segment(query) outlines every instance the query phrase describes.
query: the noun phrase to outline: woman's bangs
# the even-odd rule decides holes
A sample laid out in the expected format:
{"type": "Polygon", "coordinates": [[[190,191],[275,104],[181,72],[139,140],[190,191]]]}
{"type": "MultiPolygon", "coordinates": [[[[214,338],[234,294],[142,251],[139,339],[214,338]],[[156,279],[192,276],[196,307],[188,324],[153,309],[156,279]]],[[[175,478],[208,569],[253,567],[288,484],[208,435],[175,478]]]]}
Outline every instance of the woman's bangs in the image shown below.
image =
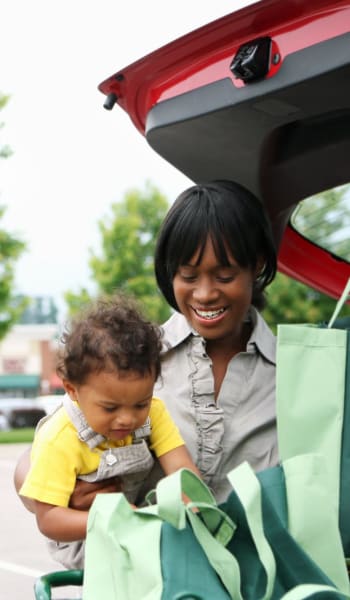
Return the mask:
{"type": "Polygon", "coordinates": [[[180,265],[184,265],[189,263],[195,254],[199,252],[199,257],[197,262],[200,262],[206,242],[207,234],[200,222],[188,222],[183,224],[182,222],[180,230],[173,237],[175,243],[169,244],[168,253],[169,257],[174,257],[173,262],[175,266],[175,272],[180,265]]]}
{"type": "MultiPolygon", "coordinates": [[[[211,237],[215,253],[219,263],[224,266],[230,266],[232,262],[232,258],[242,267],[247,266],[247,258],[245,250],[245,242],[235,220],[224,222],[223,218],[218,218],[217,214],[209,233],[211,237]]],[[[227,217],[230,215],[224,215],[227,217]]]]}
{"type": "Polygon", "coordinates": [[[209,234],[214,248],[215,255],[220,265],[225,266],[231,266],[231,261],[229,257],[230,253],[234,259],[235,257],[235,253],[231,247],[228,237],[222,232],[218,233],[216,230],[215,233],[212,230],[209,234]]]}

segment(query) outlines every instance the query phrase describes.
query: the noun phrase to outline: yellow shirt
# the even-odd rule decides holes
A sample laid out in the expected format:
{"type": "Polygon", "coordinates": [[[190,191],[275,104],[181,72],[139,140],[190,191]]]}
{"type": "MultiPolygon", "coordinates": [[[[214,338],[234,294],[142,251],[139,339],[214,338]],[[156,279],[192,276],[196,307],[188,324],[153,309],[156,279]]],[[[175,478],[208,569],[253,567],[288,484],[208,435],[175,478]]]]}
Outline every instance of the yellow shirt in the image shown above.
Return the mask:
{"type": "MultiPolygon", "coordinates": [[[[76,429],[69,418],[63,406],[45,423],[41,426],[34,438],[31,455],[31,467],[25,480],[20,490],[21,495],[42,501],[57,506],[68,506],[71,494],[74,489],[77,477],[97,470],[102,452],[109,448],[124,446],[132,444],[132,434],[121,440],[104,442],[93,449],[89,448],[87,444],[79,440],[76,429]]],[[[153,397],[149,415],[151,423],[151,432],[149,440],[149,447],[157,457],[185,444],[178,429],[169,414],[163,402],[160,399],[153,397]]]]}

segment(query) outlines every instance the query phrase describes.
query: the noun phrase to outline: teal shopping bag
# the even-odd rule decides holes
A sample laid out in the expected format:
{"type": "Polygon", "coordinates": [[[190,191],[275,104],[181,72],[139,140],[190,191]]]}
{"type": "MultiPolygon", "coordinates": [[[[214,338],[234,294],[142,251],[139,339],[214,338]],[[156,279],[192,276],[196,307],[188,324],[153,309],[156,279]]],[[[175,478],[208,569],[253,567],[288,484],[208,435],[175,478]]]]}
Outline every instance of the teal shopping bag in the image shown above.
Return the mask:
{"type": "Polygon", "coordinates": [[[330,494],[323,456],[305,455],[292,458],[279,467],[255,474],[248,463],[244,463],[227,475],[234,488],[226,503],[220,506],[222,513],[228,516],[234,525],[233,535],[225,531],[227,522],[222,527],[222,541],[226,546],[215,564],[215,549],[211,544],[211,536],[219,526],[210,521],[211,507],[199,515],[184,512],[179,501],[181,490],[181,478],[175,475],[169,484],[169,477],[161,481],[157,493],[158,509],[164,520],[161,531],[161,564],[163,587],[161,600],[188,598],[200,600],[229,597],[239,600],[286,600],[290,598],[326,597],[349,598],[349,587],[337,522],[336,506],[333,511],[329,511],[328,498],[330,494]],[[292,507],[294,525],[308,532],[304,547],[296,541],[289,531],[290,507],[296,497],[305,492],[305,483],[310,500],[321,502],[320,510],[306,511],[292,507]],[[308,554],[315,544],[325,547],[324,562],[326,571],[308,554]],[[214,568],[217,576],[216,585],[224,584],[224,589],[218,587],[215,596],[213,589],[204,585],[209,570],[214,568]],[[209,560],[197,563],[197,558],[202,553],[209,560]],[[199,523],[206,534],[202,538],[197,529],[199,523]],[[227,551],[232,555],[232,559],[227,559],[227,551]]]}
{"type": "Polygon", "coordinates": [[[346,556],[350,556],[350,506],[348,501],[350,490],[350,364],[349,320],[335,320],[349,295],[350,281],[349,281],[338,303],[327,327],[304,324],[300,325],[282,325],[278,327],[277,347],[276,398],[277,426],[279,451],[282,460],[304,453],[320,453],[325,456],[330,487],[333,491],[335,504],[338,508],[338,516],[343,548],[346,556]]]}
{"type": "Polygon", "coordinates": [[[175,572],[177,565],[191,545],[191,582],[187,581],[181,593],[189,594],[187,583],[195,583],[197,592],[204,600],[236,598],[237,578],[231,575],[239,570],[235,559],[225,546],[234,533],[234,525],[227,515],[218,507],[212,494],[202,481],[190,471],[183,469],[157,483],[157,505],[133,510],[122,494],[97,494],[89,514],[85,554],[84,585],[83,600],[95,600],[100,597],[104,600],[170,600],[176,596],[164,596],[164,585],[163,546],[163,528],[170,528],[173,533],[180,532],[182,555],[178,555],[171,565],[171,572],[175,572]],[[181,498],[183,494],[193,499],[193,503],[186,505],[181,498]]]}
{"type": "Polygon", "coordinates": [[[161,597],[162,585],[160,562],[160,541],[161,521],[153,514],[153,510],[138,512],[134,511],[123,494],[97,494],[89,513],[85,552],[85,562],[83,588],[83,600],[96,600],[100,598],[104,600],[128,600],[142,598],[149,600],[157,600],[161,597]]]}
{"type": "MultiPolygon", "coordinates": [[[[273,468],[255,474],[246,462],[228,475],[234,489],[223,508],[236,523],[237,527],[235,534],[228,545],[228,549],[235,554],[240,566],[242,595],[247,600],[256,600],[260,598],[269,598],[277,600],[296,594],[306,598],[310,590],[307,586],[326,586],[330,595],[349,596],[349,583],[337,523],[337,511],[329,508],[328,498],[331,494],[324,472],[325,461],[323,456],[310,454],[294,457],[273,468]],[[299,543],[289,529],[292,520],[295,529],[304,531],[303,540],[299,543]],[[299,498],[311,503],[316,501],[320,505],[312,511],[304,509],[299,498]],[[322,561],[318,560],[319,556],[312,553],[315,545],[324,547],[322,561]],[[269,553],[269,548],[272,553],[272,563],[269,553]]],[[[321,593],[314,588],[312,595],[321,593]]]]}
{"type": "Polygon", "coordinates": [[[350,505],[349,501],[350,495],[350,337],[349,333],[350,329],[350,324],[349,319],[339,322],[338,326],[347,330],[347,350],[346,363],[345,386],[344,408],[343,419],[343,425],[341,445],[340,485],[339,488],[339,524],[344,552],[346,557],[350,558],[350,505]]]}
{"type": "MultiPolygon", "coordinates": [[[[294,473],[300,471],[304,482],[305,472],[309,474],[316,493],[325,492],[324,468],[314,468],[324,458],[307,456],[293,458],[285,465],[256,475],[246,462],[230,473],[229,478],[234,488],[226,503],[218,508],[209,489],[192,473],[184,469],[159,481],[156,492],[157,505],[133,511],[121,494],[98,495],[89,515],[83,600],[95,600],[100,597],[106,600],[185,600],[225,600],[229,598],[237,600],[301,600],[305,598],[349,598],[348,587],[344,582],[344,564],[340,541],[334,546],[328,542],[340,536],[335,518],[326,520],[327,529],[321,528],[324,515],[314,511],[307,525],[309,531],[318,531],[318,542],[327,546],[333,562],[332,580],[289,532],[288,496],[294,491],[303,489],[294,473]],[[196,500],[186,505],[182,500],[182,493],[196,500]]],[[[304,517],[302,511],[299,516],[302,524],[304,517]]]]}

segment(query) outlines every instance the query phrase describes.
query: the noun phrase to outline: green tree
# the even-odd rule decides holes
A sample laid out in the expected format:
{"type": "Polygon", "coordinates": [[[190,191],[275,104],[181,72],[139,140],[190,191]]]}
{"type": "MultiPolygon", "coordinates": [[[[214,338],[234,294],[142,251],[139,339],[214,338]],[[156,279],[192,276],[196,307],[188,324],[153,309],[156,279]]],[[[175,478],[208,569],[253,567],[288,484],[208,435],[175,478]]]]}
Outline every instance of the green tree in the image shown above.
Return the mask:
{"type": "MultiPolygon", "coordinates": [[[[26,305],[26,298],[17,296],[13,294],[15,267],[16,262],[25,249],[25,243],[18,238],[5,230],[0,228],[0,339],[3,338],[15,322],[17,322],[26,305]]],[[[0,158],[7,158],[13,153],[7,144],[0,143],[0,158]]],[[[10,97],[0,94],[0,111],[5,107],[10,97]]],[[[5,207],[0,205],[0,221],[3,217],[5,212],[5,207]]],[[[1,129],[4,123],[0,123],[1,129]]]]}
{"type": "Polygon", "coordinates": [[[79,312],[82,308],[90,302],[93,298],[90,292],[85,288],[80,288],[79,292],[69,291],[69,290],[65,292],[64,297],[66,303],[68,307],[69,315],[73,316],[79,312]]]}
{"type": "MultiPolygon", "coordinates": [[[[135,189],[129,190],[121,202],[112,203],[110,214],[98,222],[101,241],[101,249],[99,253],[90,252],[90,259],[89,264],[93,280],[97,286],[97,294],[110,295],[117,291],[122,291],[135,297],[148,317],[157,322],[161,322],[169,316],[170,310],[157,288],[154,276],[153,263],[156,236],[168,208],[168,203],[164,195],[153,185],[147,183],[143,191],[135,189]]],[[[77,294],[70,292],[65,293],[65,299],[71,315],[91,298],[88,291],[84,288],[77,294]]]]}
{"type": "MultiPolygon", "coordinates": [[[[324,323],[328,322],[334,310],[337,301],[315,290],[278,272],[275,279],[266,291],[267,301],[267,305],[262,314],[275,333],[278,324],[289,323],[324,323]]],[[[350,306],[347,305],[343,310],[341,316],[350,316],[350,306]]]]}

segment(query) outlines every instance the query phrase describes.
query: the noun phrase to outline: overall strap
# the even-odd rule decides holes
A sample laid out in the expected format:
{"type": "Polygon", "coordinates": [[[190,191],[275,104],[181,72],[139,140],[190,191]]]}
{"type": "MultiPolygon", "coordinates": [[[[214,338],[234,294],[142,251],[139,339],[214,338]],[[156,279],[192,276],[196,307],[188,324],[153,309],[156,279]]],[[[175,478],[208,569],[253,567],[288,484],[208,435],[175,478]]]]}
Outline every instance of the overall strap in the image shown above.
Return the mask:
{"type": "Polygon", "coordinates": [[[133,443],[137,443],[142,440],[149,437],[151,433],[151,420],[149,416],[148,416],[144,424],[144,425],[137,429],[132,433],[133,439],[133,443]]]}
{"type": "Polygon", "coordinates": [[[63,405],[70,419],[77,431],[78,438],[85,443],[92,449],[99,445],[101,443],[107,439],[105,437],[95,432],[88,424],[82,412],[76,403],[72,401],[68,394],[66,394],[63,399],[63,405]]]}

